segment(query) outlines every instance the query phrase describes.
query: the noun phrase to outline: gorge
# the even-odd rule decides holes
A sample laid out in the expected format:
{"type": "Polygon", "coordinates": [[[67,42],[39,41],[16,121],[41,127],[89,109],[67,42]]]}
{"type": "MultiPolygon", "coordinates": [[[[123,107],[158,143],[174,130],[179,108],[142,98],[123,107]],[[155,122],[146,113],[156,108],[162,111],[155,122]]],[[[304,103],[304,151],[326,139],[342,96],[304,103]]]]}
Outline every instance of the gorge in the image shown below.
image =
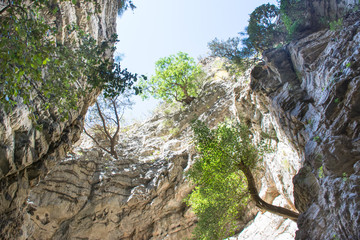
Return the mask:
{"type": "MultiPolygon", "coordinates": [[[[353,8],[358,2],[349,0],[334,1],[317,0],[307,1],[307,13],[311,13],[310,19],[331,16],[344,16],[342,26],[336,29],[313,29],[283,46],[263,52],[263,61],[241,75],[234,73],[228,60],[211,57],[202,59],[200,63],[205,73],[203,86],[199,97],[186,107],[164,105],[147,121],[130,126],[122,130],[117,148],[118,160],[102,151],[84,136],[80,136],[82,132],[84,117],[89,106],[94,103],[99,91],[94,90],[79,102],[78,110],[72,110],[68,120],[62,121],[53,113],[42,111],[39,117],[43,124],[43,129],[38,129],[28,117],[30,111],[25,105],[19,104],[9,113],[1,108],[0,149],[0,239],[185,239],[190,237],[198,219],[184,201],[194,187],[184,175],[198,155],[192,141],[190,123],[196,117],[212,127],[227,119],[237,119],[247,123],[255,141],[265,140],[274,150],[266,154],[255,172],[257,186],[261,197],[266,201],[301,213],[297,223],[259,210],[251,202],[238,220],[238,234],[230,239],[360,239],[360,209],[359,185],[360,171],[360,27],[360,12],[355,10],[345,14],[349,8],[353,8]]],[[[56,16],[61,39],[66,37],[65,25],[75,22],[100,42],[111,37],[115,30],[118,1],[102,0],[100,13],[89,15],[94,6],[84,1],[58,3],[60,13],[56,16]]]]}

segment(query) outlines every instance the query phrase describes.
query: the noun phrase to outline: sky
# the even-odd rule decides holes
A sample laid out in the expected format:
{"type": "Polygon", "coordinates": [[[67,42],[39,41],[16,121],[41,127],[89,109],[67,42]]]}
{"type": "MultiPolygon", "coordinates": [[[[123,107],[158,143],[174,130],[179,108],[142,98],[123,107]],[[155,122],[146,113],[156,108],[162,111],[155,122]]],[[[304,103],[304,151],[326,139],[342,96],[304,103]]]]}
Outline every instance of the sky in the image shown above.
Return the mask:
{"type": "MultiPolygon", "coordinates": [[[[128,69],[130,72],[147,75],[149,77],[154,73],[155,63],[159,58],[166,57],[179,51],[186,52],[196,60],[200,57],[206,56],[208,52],[207,43],[215,38],[226,40],[230,37],[238,36],[238,32],[243,32],[248,23],[250,13],[257,7],[268,2],[276,5],[276,0],[182,0],[132,0],[137,7],[134,11],[128,10],[121,16],[117,20],[117,32],[119,41],[115,55],[121,57],[121,66],[128,69]]],[[[125,116],[126,120],[143,120],[150,115],[151,110],[156,106],[159,101],[151,99],[144,102],[137,97],[132,111],[127,111],[125,116]]]]}

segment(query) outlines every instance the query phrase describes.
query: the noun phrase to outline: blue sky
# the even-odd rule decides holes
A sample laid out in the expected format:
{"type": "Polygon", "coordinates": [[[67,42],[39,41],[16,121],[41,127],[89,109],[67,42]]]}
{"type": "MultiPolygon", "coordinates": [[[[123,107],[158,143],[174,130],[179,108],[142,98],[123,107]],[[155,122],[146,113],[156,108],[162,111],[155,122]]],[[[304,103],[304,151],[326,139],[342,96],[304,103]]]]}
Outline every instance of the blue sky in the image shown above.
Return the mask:
{"type": "MultiPolygon", "coordinates": [[[[129,10],[122,16],[117,18],[117,33],[120,41],[117,45],[117,49],[115,56],[122,56],[121,65],[132,72],[149,76],[154,73],[155,62],[160,58],[182,51],[187,53],[196,59],[201,56],[206,56],[208,51],[207,47],[207,43],[215,38],[226,40],[230,37],[236,36],[238,32],[243,32],[248,23],[249,15],[256,7],[268,2],[276,4],[276,0],[267,1],[265,0],[211,0],[132,0],[137,7],[133,12],[129,10]]],[[[143,119],[149,115],[149,111],[153,109],[157,102],[152,100],[143,102],[136,98],[136,104],[133,108],[133,111],[128,111],[125,117],[127,120],[136,119],[143,119]]]]}

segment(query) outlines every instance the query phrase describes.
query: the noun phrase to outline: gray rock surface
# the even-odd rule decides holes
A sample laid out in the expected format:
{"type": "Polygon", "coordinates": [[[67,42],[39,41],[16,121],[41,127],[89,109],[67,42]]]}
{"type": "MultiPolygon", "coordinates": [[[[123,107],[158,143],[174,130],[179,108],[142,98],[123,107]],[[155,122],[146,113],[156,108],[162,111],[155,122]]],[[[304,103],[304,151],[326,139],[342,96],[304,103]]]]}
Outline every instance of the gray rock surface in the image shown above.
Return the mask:
{"type": "MultiPolygon", "coordinates": [[[[323,30],[292,42],[283,48],[270,50],[264,54],[265,61],[252,70],[251,76],[240,77],[229,74],[226,67],[227,63],[219,59],[205,59],[202,63],[207,74],[207,82],[200,97],[186,108],[159,112],[146,122],[123,130],[118,147],[119,160],[115,160],[95,147],[82,145],[67,153],[79,138],[82,131],[83,119],[89,104],[95,100],[97,93],[92,93],[79,104],[79,110],[72,112],[68,122],[61,122],[54,113],[42,112],[40,118],[44,125],[43,131],[38,131],[27,117],[29,113],[25,107],[20,105],[10,114],[0,113],[0,239],[182,239],[189,237],[197,219],[183,201],[193,187],[183,176],[197,154],[191,142],[190,121],[197,117],[213,126],[227,118],[241,119],[250,126],[255,144],[264,139],[275,151],[265,156],[256,173],[257,184],[261,195],[266,201],[301,211],[295,239],[359,239],[360,208],[359,187],[360,163],[360,104],[360,53],[359,12],[344,17],[344,24],[340,30],[334,31],[323,30]]],[[[69,2],[61,2],[59,15],[56,20],[61,30],[57,37],[59,41],[66,37],[65,26],[73,21],[82,26],[99,41],[106,39],[114,32],[118,1],[101,0],[102,12],[98,15],[91,15],[89,20],[86,14],[94,9],[91,4],[80,0],[76,7],[69,2]]],[[[297,227],[295,223],[267,213],[259,212],[250,204],[239,225],[239,231],[244,230],[234,239],[293,239],[297,227]]],[[[308,2],[314,16],[343,16],[355,2],[351,0],[332,1],[317,0],[308,2]]]]}
{"type": "Polygon", "coordinates": [[[359,49],[360,34],[359,29],[360,24],[359,12],[352,14],[345,19],[343,29],[336,31],[320,31],[300,40],[293,42],[284,48],[270,51],[265,54],[266,64],[259,65],[252,71],[252,88],[263,96],[271,103],[270,111],[301,156],[303,166],[293,180],[294,188],[295,205],[299,211],[303,212],[298,221],[299,230],[296,235],[296,239],[359,239],[360,204],[358,177],[358,167],[360,158],[359,127],[360,114],[359,97],[360,80],[359,49]]]}
{"type": "MultiPolygon", "coordinates": [[[[68,121],[61,121],[56,111],[43,111],[39,113],[39,122],[44,125],[42,131],[37,130],[33,123],[29,118],[30,113],[26,106],[20,103],[14,108],[12,112],[8,114],[0,108],[0,213],[0,239],[10,239],[25,238],[27,233],[23,230],[21,225],[24,218],[23,212],[27,196],[31,187],[35,186],[38,182],[57,161],[64,157],[72,144],[78,140],[82,131],[83,119],[86,113],[88,107],[96,98],[98,92],[94,91],[78,102],[78,110],[71,111],[68,121]]],[[[80,0],[75,6],[69,1],[65,1],[58,3],[59,13],[54,17],[46,19],[51,23],[55,22],[58,27],[59,33],[56,37],[59,42],[68,37],[66,29],[66,25],[73,23],[78,24],[93,36],[96,40],[101,41],[108,39],[116,30],[117,1],[105,0],[100,1],[101,13],[97,14],[88,14],[95,11],[94,4],[80,0]]],[[[34,104],[42,104],[40,100],[34,104]]],[[[108,57],[113,57],[110,51],[108,57]]]]}
{"type": "MultiPolygon", "coordinates": [[[[49,172],[45,178],[32,188],[28,197],[24,214],[26,219],[23,224],[29,239],[179,239],[189,238],[197,220],[189,207],[184,203],[184,199],[192,190],[194,186],[186,180],[185,173],[193,161],[197,154],[192,143],[190,124],[191,120],[198,117],[213,126],[227,118],[235,118],[239,117],[252,119],[250,125],[254,132],[254,139],[258,142],[263,138],[260,132],[273,136],[265,139],[276,151],[266,155],[257,172],[257,182],[262,197],[271,203],[276,199],[277,204],[294,209],[291,182],[292,177],[300,167],[299,156],[287,141],[285,136],[277,133],[279,128],[273,121],[266,106],[260,105],[255,95],[250,94],[249,76],[236,79],[221,67],[225,63],[219,59],[204,60],[204,68],[207,72],[207,80],[200,98],[195,100],[190,106],[180,109],[180,105],[159,111],[146,122],[127,127],[120,135],[120,143],[117,147],[119,159],[115,160],[94,146],[83,143],[64,159],[57,163],[49,172]]],[[[295,234],[296,226],[295,222],[282,220],[268,213],[265,218],[267,222],[275,220],[275,223],[256,232],[271,232],[274,224],[284,231],[283,235],[290,239],[295,234]]],[[[257,211],[251,203],[239,224],[239,231],[256,216],[257,211]]],[[[254,224],[264,224],[264,218],[256,217],[254,224]]]]}

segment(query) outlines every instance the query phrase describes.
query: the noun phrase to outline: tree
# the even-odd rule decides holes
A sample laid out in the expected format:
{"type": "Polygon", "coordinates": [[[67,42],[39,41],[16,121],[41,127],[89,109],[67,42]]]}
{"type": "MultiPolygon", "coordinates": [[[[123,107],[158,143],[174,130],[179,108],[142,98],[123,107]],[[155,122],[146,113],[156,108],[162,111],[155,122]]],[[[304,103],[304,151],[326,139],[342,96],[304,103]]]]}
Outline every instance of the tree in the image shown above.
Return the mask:
{"type": "Polygon", "coordinates": [[[242,61],[243,57],[241,55],[241,50],[239,47],[241,40],[239,37],[232,37],[234,38],[230,38],[226,41],[221,41],[216,38],[210,42],[208,43],[208,47],[211,52],[210,56],[220,57],[224,57],[234,62],[234,63],[238,63],[242,61]]]}
{"type": "Polygon", "coordinates": [[[203,72],[200,66],[195,63],[194,59],[190,57],[186,53],[180,52],[175,55],[171,55],[160,59],[156,62],[155,75],[151,77],[151,79],[147,81],[143,81],[141,85],[144,90],[144,96],[150,93],[155,98],[162,99],[167,102],[177,101],[186,104],[190,104],[198,95],[201,84],[201,75],[203,72]]]}
{"type": "Polygon", "coordinates": [[[210,51],[210,56],[217,57],[223,57],[229,59],[233,63],[238,66],[240,71],[245,71],[254,63],[256,52],[253,47],[248,45],[248,39],[242,39],[239,37],[232,37],[225,41],[219,40],[216,38],[207,44],[210,51]]]}
{"type": "MultiPolygon", "coordinates": [[[[0,65],[1,72],[0,79],[0,104],[9,112],[18,104],[23,103],[33,112],[32,116],[35,121],[38,113],[49,109],[57,112],[63,120],[67,119],[69,110],[77,108],[77,101],[95,88],[103,89],[110,95],[128,88],[132,87],[137,78],[136,74],[132,74],[120,68],[120,65],[107,58],[107,53],[113,51],[116,40],[116,35],[107,41],[98,43],[75,24],[66,26],[66,33],[72,36],[78,36],[76,40],[72,37],[66,37],[64,42],[56,42],[57,29],[47,22],[44,16],[48,14],[47,18],[55,17],[60,8],[52,1],[47,0],[37,1],[30,1],[14,0],[7,1],[7,5],[0,10],[0,54],[1,58],[0,65]],[[42,104],[33,104],[38,101],[42,104]]],[[[93,1],[96,8],[94,14],[99,10],[97,2],[93,1]]],[[[71,1],[76,4],[76,0],[71,1]]]]}
{"type": "Polygon", "coordinates": [[[250,197],[259,208],[296,221],[299,214],[287,209],[269,204],[262,200],[258,193],[253,175],[252,170],[260,159],[260,156],[264,153],[264,149],[255,147],[249,137],[250,133],[246,126],[238,123],[234,124],[226,123],[220,124],[217,129],[211,130],[202,122],[196,121],[193,125],[195,145],[201,156],[196,159],[194,164],[188,173],[189,177],[196,186],[194,191],[190,195],[187,201],[192,207],[199,219],[195,232],[196,239],[222,239],[231,235],[236,227],[236,220],[250,197]]]}
{"type": "Polygon", "coordinates": [[[89,109],[87,116],[86,122],[86,126],[84,126],[84,130],[85,134],[91,138],[99,148],[110,154],[115,158],[118,159],[118,156],[115,148],[118,142],[119,134],[123,120],[123,116],[125,109],[131,107],[132,103],[129,98],[131,93],[127,93],[119,96],[111,97],[104,97],[104,95],[100,95],[94,106],[89,109]]]}
{"type": "Polygon", "coordinates": [[[257,8],[251,13],[248,27],[246,27],[246,33],[240,33],[240,35],[246,37],[232,37],[225,41],[221,41],[216,38],[210,42],[208,44],[211,56],[224,57],[228,59],[238,66],[243,71],[247,69],[259,58],[256,57],[264,51],[264,50],[272,47],[276,44],[284,41],[286,35],[282,26],[279,22],[279,10],[275,5],[267,4],[263,4],[257,8]]]}
{"type": "Polygon", "coordinates": [[[279,16],[279,9],[275,5],[269,4],[264,4],[258,7],[251,13],[248,27],[246,29],[248,36],[249,40],[256,51],[261,52],[269,48],[272,48],[275,44],[282,43],[285,39],[285,34],[284,30],[279,27],[282,26],[278,24],[279,16]]]}

